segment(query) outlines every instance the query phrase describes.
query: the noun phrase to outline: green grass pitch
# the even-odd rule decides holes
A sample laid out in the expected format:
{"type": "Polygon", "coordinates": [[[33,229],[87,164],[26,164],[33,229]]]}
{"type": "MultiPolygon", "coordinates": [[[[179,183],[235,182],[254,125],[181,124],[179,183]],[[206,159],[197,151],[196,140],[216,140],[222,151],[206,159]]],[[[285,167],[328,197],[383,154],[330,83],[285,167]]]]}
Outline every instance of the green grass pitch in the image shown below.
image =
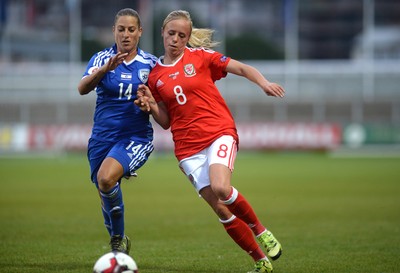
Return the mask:
{"type": "MultiPolygon", "coordinates": [[[[336,158],[321,154],[253,153],[239,152],[232,183],[246,196],[262,221],[283,244],[283,254],[279,260],[273,263],[275,273],[300,273],[305,272],[327,273],[364,272],[389,273],[400,272],[400,158],[336,158]]],[[[82,273],[91,271],[95,261],[108,250],[108,236],[102,222],[99,198],[94,187],[89,180],[89,169],[85,154],[51,157],[0,158],[0,273],[49,272],[82,273]]],[[[126,232],[133,241],[131,254],[138,264],[141,273],[219,273],[246,272],[253,267],[252,260],[237,246],[232,242],[211,210],[196,194],[177,166],[175,158],[170,154],[154,154],[147,164],[139,171],[139,177],[122,183],[126,210],[126,232]]]]}

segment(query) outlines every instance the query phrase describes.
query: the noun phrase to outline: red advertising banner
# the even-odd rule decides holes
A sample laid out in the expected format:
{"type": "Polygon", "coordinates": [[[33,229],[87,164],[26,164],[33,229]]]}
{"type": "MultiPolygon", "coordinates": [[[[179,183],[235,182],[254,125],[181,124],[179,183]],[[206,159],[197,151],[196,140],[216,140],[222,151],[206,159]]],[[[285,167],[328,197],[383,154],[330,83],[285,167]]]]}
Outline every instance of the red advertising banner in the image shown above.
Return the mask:
{"type": "Polygon", "coordinates": [[[46,126],[29,126],[28,134],[27,136],[28,148],[31,150],[85,150],[91,133],[91,125],[48,125],[46,126]]]}

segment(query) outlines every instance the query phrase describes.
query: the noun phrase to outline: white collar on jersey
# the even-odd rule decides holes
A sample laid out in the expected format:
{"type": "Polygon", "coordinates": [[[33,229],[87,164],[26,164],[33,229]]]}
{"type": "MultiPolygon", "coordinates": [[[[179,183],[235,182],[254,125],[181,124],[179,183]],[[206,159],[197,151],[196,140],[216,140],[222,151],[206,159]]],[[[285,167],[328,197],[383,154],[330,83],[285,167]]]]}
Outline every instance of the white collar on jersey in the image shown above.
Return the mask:
{"type": "Polygon", "coordinates": [[[183,57],[184,56],[186,49],[181,56],[174,62],[171,64],[165,64],[163,63],[164,57],[165,56],[161,56],[158,60],[157,63],[162,66],[167,67],[172,67],[176,65],[183,57]]]}

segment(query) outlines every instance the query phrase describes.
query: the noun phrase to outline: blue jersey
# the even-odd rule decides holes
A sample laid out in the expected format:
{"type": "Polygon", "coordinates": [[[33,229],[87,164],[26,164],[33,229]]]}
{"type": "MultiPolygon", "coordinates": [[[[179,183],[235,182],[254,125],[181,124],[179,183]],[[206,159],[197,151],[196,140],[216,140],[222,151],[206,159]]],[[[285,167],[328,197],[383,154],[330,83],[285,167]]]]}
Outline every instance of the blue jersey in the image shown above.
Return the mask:
{"type": "MultiPolygon", "coordinates": [[[[136,92],[138,85],[147,83],[149,72],[155,65],[157,58],[150,54],[145,52],[138,48],[138,53],[134,59],[128,63],[124,62],[118,66],[115,70],[108,72],[99,83],[96,88],[97,98],[94,116],[94,123],[91,138],[101,141],[114,142],[133,136],[145,140],[153,140],[153,131],[148,114],[140,110],[134,103],[136,96],[136,92]]],[[[84,76],[91,74],[93,70],[102,66],[113,56],[118,52],[115,44],[113,47],[105,49],[93,55],[87,66],[84,76]]]]}

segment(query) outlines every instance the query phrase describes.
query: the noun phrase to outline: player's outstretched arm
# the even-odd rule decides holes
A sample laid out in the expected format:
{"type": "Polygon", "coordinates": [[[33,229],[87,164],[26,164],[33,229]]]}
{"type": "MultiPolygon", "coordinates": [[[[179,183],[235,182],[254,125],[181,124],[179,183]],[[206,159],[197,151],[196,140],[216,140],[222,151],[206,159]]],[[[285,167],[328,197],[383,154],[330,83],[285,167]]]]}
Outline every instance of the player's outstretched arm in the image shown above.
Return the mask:
{"type": "Polygon", "coordinates": [[[158,103],[155,100],[149,88],[145,85],[139,85],[137,92],[137,98],[134,102],[141,110],[146,112],[150,112],[156,121],[162,128],[166,130],[170,127],[170,122],[169,117],[166,106],[162,101],[158,103]]]}
{"type": "Polygon", "coordinates": [[[255,83],[262,88],[265,93],[269,96],[280,97],[284,97],[285,91],[280,85],[269,81],[255,68],[249,65],[240,62],[233,59],[231,59],[228,64],[226,68],[226,72],[234,74],[240,76],[242,76],[255,83]]]}

